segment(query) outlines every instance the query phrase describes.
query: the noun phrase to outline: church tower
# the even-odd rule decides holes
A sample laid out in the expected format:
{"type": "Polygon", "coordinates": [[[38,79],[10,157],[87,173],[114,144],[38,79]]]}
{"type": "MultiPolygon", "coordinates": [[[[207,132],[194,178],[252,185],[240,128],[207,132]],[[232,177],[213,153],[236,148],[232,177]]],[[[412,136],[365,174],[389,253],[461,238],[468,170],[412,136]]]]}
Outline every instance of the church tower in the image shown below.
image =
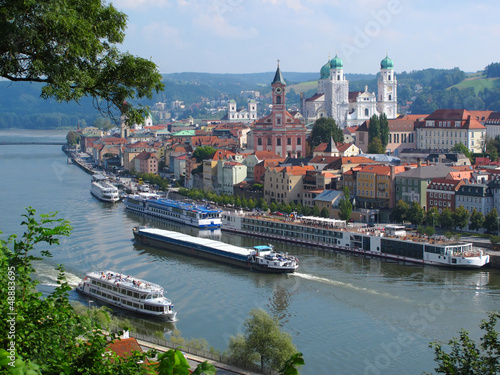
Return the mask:
{"type": "Polygon", "coordinates": [[[344,127],[346,123],[346,117],[348,112],[349,82],[345,78],[343,70],[343,61],[336,55],[330,62],[330,70],[329,83],[325,95],[325,103],[327,110],[328,117],[330,117],[334,119],[339,127],[344,127]]]}
{"type": "Polygon", "coordinates": [[[278,66],[273,80],[271,84],[272,88],[272,119],[273,129],[279,129],[283,128],[286,110],[286,102],[285,95],[286,83],[283,78],[280,69],[278,61],[278,66]]]}
{"type": "Polygon", "coordinates": [[[394,71],[394,65],[392,60],[387,55],[381,62],[380,76],[378,82],[378,93],[377,108],[379,113],[385,113],[388,119],[393,119],[397,117],[397,82],[394,71]]]}

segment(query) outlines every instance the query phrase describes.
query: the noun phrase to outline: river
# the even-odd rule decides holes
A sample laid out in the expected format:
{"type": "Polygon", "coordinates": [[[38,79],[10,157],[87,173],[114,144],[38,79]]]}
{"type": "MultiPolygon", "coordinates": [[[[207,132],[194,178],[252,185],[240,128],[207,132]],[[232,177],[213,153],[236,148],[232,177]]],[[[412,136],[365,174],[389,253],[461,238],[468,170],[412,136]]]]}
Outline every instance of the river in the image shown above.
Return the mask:
{"type": "MultiPolygon", "coordinates": [[[[74,286],[87,270],[110,269],[143,278],[164,286],[178,313],[178,321],[174,324],[136,318],[132,321],[144,331],[164,330],[166,335],[175,327],[187,338],[204,338],[217,349],[226,351],[229,337],[244,332],[244,322],[252,308],[262,308],[278,318],[283,330],[291,334],[295,345],[304,355],[306,365],[301,369],[301,374],[420,374],[424,371],[432,372],[435,365],[433,351],[427,345],[432,341],[447,341],[458,334],[461,328],[468,330],[475,339],[480,336],[479,322],[500,306],[500,280],[498,270],[450,270],[427,266],[403,264],[339,253],[326,254],[313,248],[275,243],[277,250],[285,250],[299,258],[301,267],[295,275],[267,275],[137,245],[132,240],[132,228],[146,221],[141,217],[125,212],[122,203],[113,205],[100,202],[90,195],[90,176],[74,165],[68,165],[66,157],[59,146],[30,145],[26,146],[0,146],[1,179],[0,184],[0,230],[3,238],[12,233],[22,234],[20,223],[25,207],[32,206],[39,213],[58,212],[60,217],[70,220],[73,230],[71,236],[62,240],[60,246],[51,248],[53,259],[38,265],[38,276],[42,283],[40,289],[46,292],[55,286],[55,265],[61,263],[65,265],[70,283],[74,286]]],[[[64,132],[1,131],[0,140],[63,140],[64,132]]],[[[242,245],[258,244],[267,241],[222,233],[222,241],[242,245]]],[[[163,225],[150,222],[160,227],[193,233],[197,230],[173,225],[163,225]]],[[[86,299],[72,291],[69,298],[87,303],[86,299]]]]}

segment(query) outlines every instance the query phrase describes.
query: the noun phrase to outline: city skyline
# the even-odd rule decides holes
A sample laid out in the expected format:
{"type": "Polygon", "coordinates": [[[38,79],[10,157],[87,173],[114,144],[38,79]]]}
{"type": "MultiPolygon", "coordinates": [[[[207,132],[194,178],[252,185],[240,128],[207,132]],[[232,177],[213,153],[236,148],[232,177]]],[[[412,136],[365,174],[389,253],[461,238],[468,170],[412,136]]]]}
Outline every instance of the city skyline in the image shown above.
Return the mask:
{"type": "Polygon", "coordinates": [[[465,0],[432,2],[428,0],[413,2],[406,0],[354,0],[349,2],[338,0],[257,0],[250,2],[239,0],[215,0],[208,2],[196,0],[115,0],[112,5],[128,15],[126,38],[120,49],[151,60],[157,64],[161,73],[190,72],[225,73],[253,73],[274,71],[278,58],[283,71],[314,72],[336,54],[343,60],[345,73],[378,73],[380,61],[388,54],[394,62],[396,72],[436,68],[450,69],[456,67],[468,72],[474,72],[499,59],[490,41],[500,38],[500,27],[495,20],[500,11],[500,3],[484,1],[470,2],[465,0]]]}

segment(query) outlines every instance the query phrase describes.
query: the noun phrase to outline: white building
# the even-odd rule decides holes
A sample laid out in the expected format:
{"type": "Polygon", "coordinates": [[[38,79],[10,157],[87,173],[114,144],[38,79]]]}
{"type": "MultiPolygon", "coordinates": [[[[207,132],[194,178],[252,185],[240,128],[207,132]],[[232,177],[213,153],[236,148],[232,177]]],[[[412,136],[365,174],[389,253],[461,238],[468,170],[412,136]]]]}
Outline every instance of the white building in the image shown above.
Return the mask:
{"type": "Polygon", "coordinates": [[[332,117],[340,127],[359,125],[374,115],[385,113],[388,119],[393,119],[397,117],[397,81],[394,72],[394,63],[387,55],[381,62],[380,69],[380,76],[378,82],[378,94],[368,92],[367,86],[364,92],[349,92],[349,83],[344,74],[342,60],[336,56],[320,69],[320,78],[318,82],[318,92],[310,98],[302,100],[302,112],[307,121],[313,121],[322,117],[332,117]]]}

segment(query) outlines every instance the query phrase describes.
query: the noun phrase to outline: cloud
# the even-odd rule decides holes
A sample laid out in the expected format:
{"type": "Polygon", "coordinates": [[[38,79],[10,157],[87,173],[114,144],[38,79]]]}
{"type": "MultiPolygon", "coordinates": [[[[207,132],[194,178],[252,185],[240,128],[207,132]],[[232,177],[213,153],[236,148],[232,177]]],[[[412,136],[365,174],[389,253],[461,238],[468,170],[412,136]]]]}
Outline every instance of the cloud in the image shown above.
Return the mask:
{"type": "Polygon", "coordinates": [[[115,0],[111,3],[118,9],[130,9],[146,11],[152,9],[165,8],[171,6],[171,0],[115,0]]]}
{"type": "Polygon", "coordinates": [[[229,23],[228,17],[223,17],[223,15],[219,13],[217,7],[211,7],[207,13],[201,13],[196,17],[193,20],[194,25],[210,32],[216,36],[228,39],[250,39],[259,35],[259,34],[256,28],[252,26],[248,28],[238,26],[234,26],[229,23]]]}
{"type": "Polygon", "coordinates": [[[140,33],[146,44],[152,45],[156,45],[155,49],[160,46],[168,46],[181,47],[185,44],[182,41],[181,34],[179,30],[163,22],[151,22],[141,28],[140,33]]]}

